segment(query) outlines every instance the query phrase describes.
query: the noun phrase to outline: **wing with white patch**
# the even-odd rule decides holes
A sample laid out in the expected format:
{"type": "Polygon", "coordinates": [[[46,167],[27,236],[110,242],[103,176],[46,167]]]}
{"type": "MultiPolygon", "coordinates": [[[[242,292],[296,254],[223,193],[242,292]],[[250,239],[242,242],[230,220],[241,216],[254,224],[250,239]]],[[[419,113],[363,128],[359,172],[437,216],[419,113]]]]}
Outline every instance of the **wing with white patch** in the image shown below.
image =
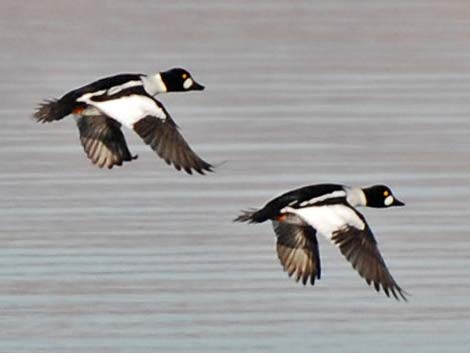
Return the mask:
{"type": "Polygon", "coordinates": [[[162,158],[169,164],[173,164],[177,170],[183,169],[191,175],[194,170],[203,175],[205,171],[212,171],[213,166],[200,158],[189,146],[178,130],[176,125],[162,104],[142,91],[142,87],[128,87],[114,94],[111,100],[100,92],[81,96],[80,100],[96,108],[109,117],[115,120],[121,124],[132,129],[162,158]]]}
{"type": "Polygon", "coordinates": [[[116,165],[120,166],[125,161],[130,161],[138,157],[132,156],[129,150],[124,137],[121,131],[121,124],[103,115],[97,115],[95,116],[82,116],[78,118],[77,123],[79,130],[81,142],[85,152],[90,160],[101,168],[105,166],[110,169],[116,165]]]}
{"type": "Polygon", "coordinates": [[[112,96],[108,96],[105,90],[85,94],[76,101],[84,102],[96,108],[109,117],[117,121],[128,128],[133,129],[135,123],[149,115],[157,117],[162,120],[166,120],[167,113],[163,105],[145,93],[142,87],[132,87],[121,90],[112,96]]]}
{"type": "Polygon", "coordinates": [[[363,221],[365,225],[364,229],[359,229],[353,225],[348,224],[332,233],[331,241],[337,246],[341,252],[357,271],[361,277],[363,277],[369,285],[373,284],[376,291],[380,291],[380,286],[388,297],[391,292],[398,301],[399,296],[406,301],[405,293],[396,282],[390,273],[381,255],[372,232],[366,222],[363,216],[356,211],[363,221]]]}
{"type": "Polygon", "coordinates": [[[297,214],[299,216],[307,223],[311,225],[318,233],[327,238],[331,239],[333,233],[347,225],[353,226],[359,229],[363,229],[366,226],[363,220],[355,211],[355,210],[340,200],[337,201],[341,203],[333,204],[322,204],[313,206],[309,206],[301,208],[285,207],[282,211],[284,212],[297,214]]]}
{"type": "Polygon", "coordinates": [[[320,279],[321,272],[320,259],[315,229],[308,225],[299,217],[293,214],[284,214],[280,220],[273,221],[273,227],[277,237],[277,251],[279,259],[285,271],[297,281],[301,280],[304,285],[309,281],[313,286],[316,278],[320,279]]]}
{"type": "Polygon", "coordinates": [[[212,171],[213,166],[202,159],[191,149],[181,134],[180,134],[176,125],[169,115],[167,114],[164,121],[156,116],[148,116],[140,120],[134,124],[134,131],[169,165],[173,164],[177,170],[184,169],[188,174],[192,174],[193,170],[203,175],[205,171],[212,171]]]}

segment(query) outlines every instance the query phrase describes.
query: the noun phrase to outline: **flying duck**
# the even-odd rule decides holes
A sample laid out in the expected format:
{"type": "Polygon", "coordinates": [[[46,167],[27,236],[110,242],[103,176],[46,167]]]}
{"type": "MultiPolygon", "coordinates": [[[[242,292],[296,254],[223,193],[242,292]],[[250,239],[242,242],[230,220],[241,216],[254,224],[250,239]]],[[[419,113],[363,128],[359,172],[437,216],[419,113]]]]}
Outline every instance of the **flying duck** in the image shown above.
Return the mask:
{"type": "Polygon", "coordinates": [[[384,208],[405,205],[393,195],[389,187],[382,185],[360,188],[334,184],[318,184],[304,187],[291,191],[277,197],[270,201],[261,209],[245,211],[233,221],[238,222],[261,223],[271,219],[277,240],[277,253],[284,270],[297,281],[301,280],[304,285],[309,281],[313,286],[316,279],[320,279],[321,273],[320,257],[316,235],[320,234],[328,239],[338,247],[340,251],[369,285],[373,285],[377,291],[383,290],[388,297],[391,293],[397,300],[401,299],[406,300],[405,292],[396,282],[389,271],[381,255],[375,238],[364,216],[355,209],[360,206],[379,208],[384,208]]]}
{"type": "Polygon", "coordinates": [[[213,170],[213,166],[199,157],[189,146],[178,130],[178,127],[162,104],[152,96],[167,92],[180,92],[196,90],[203,90],[204,86],[196,82],[187,70],[180,68],[174,68],[169,70],[152,75],[138,74],[121,74],[101,79],[67,93],[59,99],[48,100],[40,104],[33,117],[39,122],[49,122],[62,119],[70,114],[74,115],[79,130],[80,140],[89,159],[101,168],[105,166],[109,168],[137,158],[131,154],[121,129],[122,125],[133,130],[168,164],[173,166],[178,170],[182,169],[191,175],[194,170],[201,174],[213,170]]]}

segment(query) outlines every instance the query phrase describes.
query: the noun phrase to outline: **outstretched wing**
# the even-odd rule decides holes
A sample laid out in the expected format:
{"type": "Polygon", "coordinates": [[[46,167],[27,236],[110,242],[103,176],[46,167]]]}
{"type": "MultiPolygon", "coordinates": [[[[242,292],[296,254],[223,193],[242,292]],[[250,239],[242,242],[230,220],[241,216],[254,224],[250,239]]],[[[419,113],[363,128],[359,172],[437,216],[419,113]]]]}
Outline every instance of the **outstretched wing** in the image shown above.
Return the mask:
{"type": "Polygon", "coordinates": [[[306,223],[299,217],[293,214],[284,214],[279,219],[273,221],[273,227],[277,237],[277,251],[279,259],[285,271],[297,281],[301,280],[304,285],[309,281],[313,286],[316,278],[320,279],[321,273],[320,259],[315,229],[306,223]]]}
{"type": "Polygon", "coordinates": [[[359,229],[353,225],[349,224],[333,232],[331,239],[341,252],[357,271],[361,277],[363,277],[369,285],[373,284],[376,291],[380,291],[380,286],[388,297],[391,292],[398,301],[400,297],[406,301],[405,292],[396,282],[390,273],[381,255],[372,232],[366,222],[364,218],[359,212],[355,211],[365,224],[364,229],[359,229]]]}
{"type": "Polygon", "coordinates": [[[201,159],[189,146],[178,130],[176,125],[162,104],[144,92],[141,86],[123,88],[109,96],[107,91],[99,91],[92,94],[85,94],[77,100],[82,101],[96,108],[111,118],[124,125],[132,129],[162,158],[169,164],[173,164],[177,170],[183,169],[191,175],[194,170],[201,174],[207,171],[212,171],[213,166],[201,159]]]}
{"type": "Polygon", "coordinates": [[[168,114],[165,119],[149,115],[136,122],[133,127],[134,131],[169,165],[173,164],[177,170],[184,169],[187,173],[192,174],[193,170],[203,175],[206,171],[213,172],[213,166],[202,159],[191,149],[181,134],[180,134],[176,125],[168,114]]]}
{"type": "Polygon", "coordinates": [[[121,124],[118,122],[104,115],[98,115],[88,116],[79,116],[77,120],[77,125],[79,129],[80,139],[85,152],[90,160],[101,168],[105,166],[110,169],[116,165],[120,166],[125,161],[130,161],[138,157],[132,155],[129,150],[124,137],[121,131],[121,124]]]}

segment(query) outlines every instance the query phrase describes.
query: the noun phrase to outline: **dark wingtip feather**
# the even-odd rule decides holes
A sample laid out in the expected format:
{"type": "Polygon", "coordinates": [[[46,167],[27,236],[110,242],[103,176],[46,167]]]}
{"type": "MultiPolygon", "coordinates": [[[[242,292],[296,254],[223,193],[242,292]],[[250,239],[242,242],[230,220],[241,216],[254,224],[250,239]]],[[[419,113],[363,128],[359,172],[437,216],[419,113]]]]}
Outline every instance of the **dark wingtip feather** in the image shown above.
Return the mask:
{"type": "Polygon", "coordinates": [[[407,296],[412,296],[408,292],[404,290],[400,287],[399,286],[389,287],[382,285],[380,288],[380,284],[376,282],[372,282],[370,283],[366,278],[366,283],[367,281],[370,286],[373,285],[373,286],[377,292],[380,292],[381,287],[384,293],[387,297],[390,297],[390,292],[394,298],[398,301],[402,300],[406,302],[408,302],[408,300],[407,296]]]}
{"type": "Polygon", "coordinates": [[[169,165],[173,165],[174,168],[179,171],[184,170],[187,174],[192,175],[194,171],[201,175],[206,175],[206,173],[211,172],[211,173],[216,171],[214,171],[214,166],[209,163],[208,163],[203,160],[202,159],[198,161],[199,165],[193,166],[187,165],[187,166],[176,163],[169,159],[165,159],[165,162],[169,165]]]}
{"type": "Polygon", "coordinates": [[[229,162],[225,160],[217,163],[211,164],[207,163],[207,165],[208,171],[213,172],[215,172],[215,170],[223,166],[229,162]]]}
{"type": "MultiPolygon", "coordinates": [[[[200,166],[194,168],[195,171],[201,175],[206,175],[207,172],[211,173],[215,172],[214,170],[214,166],[209,163],[206,162],[202,160],[200,161],[202,162],[200,166]]],[[[186,169],[185,167],[185,171],[189,174],[192,174],[192,170],[190,168],[186,169]]]]}
{"type": "Polygon", "coordinates": [[[193,170],[195,170],[198,174],[203,175],[207,175],[207,173],[215,173],[215,170],[221,165],[225,163],[226,162],[219,163],[215,165],[209,163],[203,160],[201,160],[201,165],[195,167],[194,166],[192,170],[191,167],[186,167],[184,168],[185,172],[191,175],[193,174],[193,170]]]}
{"type": "Polygon", "coordinates": [[[407,296],[411,296],[412,295],[408,292],[399,287],[398,286],[398,291],[401,298],[406,302],[408,302],[408,300],[407,296]]]}
{"type": "MultiPolygon", "coordinates": [[[[408,300],[407,296],[410,296],[410,294],[397,285],[397,286],[389,288],[394,298],[398,301],[403,300],[406,302],[408,302],[408,300]]],[[[383,286],[385,292],[387,292],[383,286]]],[[[387,295],[388,296],[389,296],[388,292],[387,295]]]]}

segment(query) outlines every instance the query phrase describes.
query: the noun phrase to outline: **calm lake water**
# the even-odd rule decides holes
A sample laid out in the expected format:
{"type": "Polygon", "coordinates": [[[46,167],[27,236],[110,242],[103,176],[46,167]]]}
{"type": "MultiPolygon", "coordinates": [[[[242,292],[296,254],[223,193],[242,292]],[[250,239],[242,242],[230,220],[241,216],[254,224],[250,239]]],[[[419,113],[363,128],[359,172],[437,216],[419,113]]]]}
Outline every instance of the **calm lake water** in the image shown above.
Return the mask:
{"type": "Polygon", "coordinates": [[[1,120],[0,145],[0,353],[267,352],[469,352],[470,338],[470,5],[465,1],[304,1],[203,1],[79,1],[4,1],[0,3],[1,120]],[[153,72],[175,66],[187,67],[207,88],[204,92],[160,96],[194,149],[210,162],[222,164],[209,176],[187,176],[168,167],[127,130],[131,150],[140,155],[138,160],[110,171],[95,168],[84,155],[73,119],[41,126],[30,118],[35,105],[42,99],[60,95],[97,78],[120,72],[153,72]],[[272,197],[294,187],[321,182],[336,182],[352,185],[388,184],[407,205],[403,209],[362,209],[374,231],[387,264],[398,283],[412,295],[408,303],[394,301],[370,289],[330,243],[320,238],[323,277],[313,288],[296,284],[282,271],[275,252],[273,232],[269,224],[249,226],[230,222],[242,208],[261,206],[272,197]]]}

